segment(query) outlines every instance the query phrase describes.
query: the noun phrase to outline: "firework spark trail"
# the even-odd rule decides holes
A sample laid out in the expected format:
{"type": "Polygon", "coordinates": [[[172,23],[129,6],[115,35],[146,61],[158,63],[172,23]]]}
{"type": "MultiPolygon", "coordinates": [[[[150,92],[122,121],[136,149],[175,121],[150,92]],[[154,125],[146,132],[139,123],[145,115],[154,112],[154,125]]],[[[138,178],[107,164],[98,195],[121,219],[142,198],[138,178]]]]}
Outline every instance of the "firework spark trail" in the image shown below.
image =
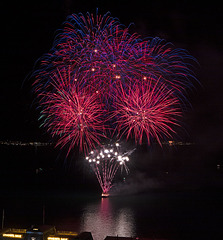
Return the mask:
{"type": "Polygon", "coordinates": [[[101,162],[102,171],[102,175],[104,186],[107,182],[107,177],[106,172],[107,160],[105,160],[102,164],[101,162]]]}
{"type": "Polygon", "coordinates": [[[96,165],[94,169],[93,169],[97,177],[99,183],[102,189],[104,189],[104,185],[102,180],[98,166],[96,165]]]}
{"type": "Polygon", "coordinates": [[[118,169],[119,165],[117,162],[113,164],[111,169],[109,177],[111,180],[112,181],[118,169]]]}
{"type": "Polygon", "coordinates": [[[129,151],[124,150],[124,148],[120,148],[120,146],[117,142],[115,146],[115,144],[110,144],[103,146],[99,149],[95,149],[95,150],[90,152],[90,153],[86,158],[94,172],[97,178],[102,190],[104,194],[107,194],[112,187],[113,185],[112,183],[117,172],[120,167],[124,167],[126,169],[126,173],[128,173],[128,168],[126,164],[129,160],[128,156],[132,154],[135,149],[133,149],[129,151]]]}
{"type": "MultiPolygon", "coordinates": [[[[109,169],[108,165],[107,167],[107,161],[109,160],[105,160],[102,164],[101,162],[101,169],[100,171],[99,166],[98,164],[94,164],[96,165],[93,169],[96,175],[100,185],[103,192],[104,193],[108,193],[108,192],[112,186],[111,183],[113,179],[114,176],[112,177],[106,174],[106,172],[105,172],[107,168],[109,169]]],[[[113,166],[112,164],[111,169],[113,166]]]]}
{"type": "Polygon", "coordinates": [[[110,169],[109,167],[108,178],[111,179],[112,177],[112,173],[113,169],[117,164],[118,163],[114,163],[114,165],[111,165],[110,169]]]}

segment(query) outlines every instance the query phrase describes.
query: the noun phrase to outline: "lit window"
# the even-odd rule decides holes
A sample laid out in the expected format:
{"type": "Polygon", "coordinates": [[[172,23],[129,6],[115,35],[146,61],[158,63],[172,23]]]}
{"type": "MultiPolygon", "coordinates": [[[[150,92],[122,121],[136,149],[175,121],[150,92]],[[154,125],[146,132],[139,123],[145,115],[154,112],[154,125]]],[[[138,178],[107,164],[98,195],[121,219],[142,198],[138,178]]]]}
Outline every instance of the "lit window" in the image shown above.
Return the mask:
{"type": "Polygon", "coordinates": [[[2,235],[3,237],[16,238],[22,238],[22,235],[20,234],[8,234],[6,233],[2,235]]]}

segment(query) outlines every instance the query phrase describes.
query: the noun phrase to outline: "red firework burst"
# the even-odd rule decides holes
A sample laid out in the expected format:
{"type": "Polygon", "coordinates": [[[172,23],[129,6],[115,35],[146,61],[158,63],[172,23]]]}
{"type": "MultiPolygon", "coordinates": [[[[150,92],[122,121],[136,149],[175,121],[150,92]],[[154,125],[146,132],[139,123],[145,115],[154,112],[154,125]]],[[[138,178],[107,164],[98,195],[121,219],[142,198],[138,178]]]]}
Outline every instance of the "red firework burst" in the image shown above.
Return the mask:
{"type": "Polygon", "coordinates": [[[136,84],[132,87],[129,87],[127,91],[122,88],[122,85],[116,92],[115,103],[116,107],[114,113],[113,111],[112,117],[116,118],[117,129],[120,136],[126,135],[127,140],[133,134],[136,143],[142,144],[144,135],[150,145],[150,138],[156,138],[161,146],[161,137],[166,136],[170,137],[171,133],[175,133],[172,127],[175,125],[178,125],[178,119],[181,115],[180,107],[178,98],[174,96],[172,91],[166,88],[164,84],[159,82],[154,83],[150,78],[147,85],[143,85],[136,84]]]}
{"type": "Polygon", "coordinates": [[[85,88],[70,84],[71,79],[69,74],[58,71],[58,74],[54,75],[51,84],[53,87],[53,91],[49,91],[41,95],[42,99],[41,104],[43,108],[42,117],[47,116],[47,118],[43,124],[53,136],[58,136],[57,145],[63,147],[70,142],[68,153],[75,145],[79,145],[79,148],[85,152],[95,147],[95,145],[100,145],[100,138],[104,136],[105,126],[103,118],[104,113],[103,105],[99,100],[97,94],[90,92],[85,88]]]}

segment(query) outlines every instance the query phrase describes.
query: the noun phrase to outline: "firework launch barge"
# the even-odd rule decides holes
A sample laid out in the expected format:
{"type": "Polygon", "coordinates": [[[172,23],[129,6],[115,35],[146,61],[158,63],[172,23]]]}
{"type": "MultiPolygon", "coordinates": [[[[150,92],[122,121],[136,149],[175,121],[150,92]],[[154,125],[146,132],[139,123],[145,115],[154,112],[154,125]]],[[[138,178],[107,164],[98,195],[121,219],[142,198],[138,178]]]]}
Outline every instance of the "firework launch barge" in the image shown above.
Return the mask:
{"type": "Polygon", "coordinates": [[[108,198],[109,197],[109,193],[102,193],[101,196],[103,198],[108,198]]]}

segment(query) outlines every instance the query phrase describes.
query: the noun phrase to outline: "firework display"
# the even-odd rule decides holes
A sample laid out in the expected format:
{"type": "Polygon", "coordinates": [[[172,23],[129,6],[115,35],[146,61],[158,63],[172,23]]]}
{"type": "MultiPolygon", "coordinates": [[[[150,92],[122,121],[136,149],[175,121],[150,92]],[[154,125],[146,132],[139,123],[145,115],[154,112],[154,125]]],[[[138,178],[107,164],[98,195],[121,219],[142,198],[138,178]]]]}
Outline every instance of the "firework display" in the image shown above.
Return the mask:
{"type": "Polygon", "coordinates": [[[83,14],[71,14],[64,23],[63,27],[58,33],[49,52],[43,55],[37,62],[33,74],[35,80],[33,87],[41,108],[41,120],[43,125],[56,140],[58,145],[62,147],[69,144],[69,151],[77,145],[86,155],[97,146],[101,144],[101,139],[106,138],[110,139],[115,135],[126,138],[133,137],[137,143],[142,144],[144,140],[150,145],[151,139],[155,139],[161,144],[162,138],[169,137],[175,132],[174,127],[178,125],[182,110],[181,106],[186,100],[187,90],[191,88],[194,76],[191,66],[195,60],[185,50],[173,47],[173,45],[158,38],[140,39],[139,35],[130,33],[128,28],[119,23],[118,19],[111,17],[109,13],[102,16],[98,14],[94,15],[87,13],[85,17],[83,14]]]}
{"type": "Polygon", "coordinates": [[[42,111],[42,117],[46,115],[48,119],[43,122],[43,126],[48,126],[53,136],[58,135],[60,136],[56,145],[60,145],[63,147],[68,142],[70,142],[68,153],[75,145],[79,145],[79,147],[85,151],[90,148],[94,148],[96,144],[100,144],[100,138],[104,136],[104,122],[102,118],[104,112],[102,103],[99,100],[96,93],[91,93],[88,88],[79,87],[78,84],[71,84],[71,77],[69,72],[61,71],[51,77],[52,81],[49,87],[53,87],[54,91],[46,91],[46,93],[42,93],[44,100],[44,104],[45,106],[42,111]]]}
{"type": "Polygon", "coordinates": [[[125,91],[121,88],[117,89],[115,96],[116,100],[115,103],[116,107],[113,116],[116,120],[116,124],[119,134],[121,131],[121,135],[125,134],[128,140],[130,135],[133,135],[136,143],[142,144],[143,132],[147,138],[148,144],[150,144],[150,137],[155,138],[161,145],[160,137],[162,137],[161,133],[169,137],[171,136],[171,132],[175,132],[171,126],[178,125],[177,120],[177,116],[181,115],[179,100],[174,96],[172,91],[165,88],[164,84],[155,83],[155,85],[148,79],[148,84],[144,84],[144,86],[136,85],[130,88],[125,91]]]}
{"type": "Polygon", "coordinates": [[[90,153],[86,158],[94,172],[97,178],[102,190],[102,196],[108,196],[109,192],[109,191],[112,187],[112,182],[116,173],[120,166],[123,169],[128,173],[128,168],[126,164],[129,160],[129,157],[135,149],[128,151],[124,151],[120,144],[116,143],[114,144],[103,145],[101,148],[93,150],[90,153]]]}

